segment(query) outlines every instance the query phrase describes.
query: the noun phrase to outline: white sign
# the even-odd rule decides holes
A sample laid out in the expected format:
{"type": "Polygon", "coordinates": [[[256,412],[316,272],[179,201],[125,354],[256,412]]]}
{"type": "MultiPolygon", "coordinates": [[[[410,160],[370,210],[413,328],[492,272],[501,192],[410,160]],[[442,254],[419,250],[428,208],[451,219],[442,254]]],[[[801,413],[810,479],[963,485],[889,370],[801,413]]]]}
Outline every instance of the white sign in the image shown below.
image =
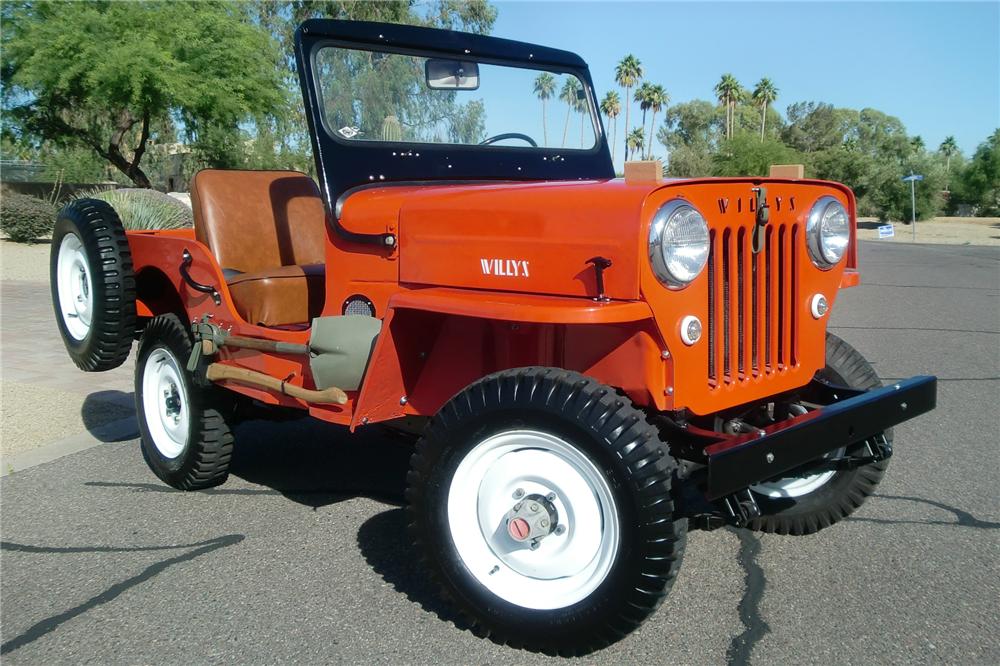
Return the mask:
{"type": "Polygon", "coordinates": [[[894,227],[891,223],[887,225],[882,225],[878,227],[878,235],[879,239],[890,238],[894,238],[894,227]]]}

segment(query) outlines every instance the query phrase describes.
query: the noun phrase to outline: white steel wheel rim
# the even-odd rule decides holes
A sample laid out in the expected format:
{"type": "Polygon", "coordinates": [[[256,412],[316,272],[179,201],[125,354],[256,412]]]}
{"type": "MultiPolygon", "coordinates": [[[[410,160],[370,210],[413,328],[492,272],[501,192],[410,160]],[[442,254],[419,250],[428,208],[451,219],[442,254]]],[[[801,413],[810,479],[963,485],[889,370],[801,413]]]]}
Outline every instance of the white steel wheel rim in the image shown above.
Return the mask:
{"type": "Polygon", "coordinates": [[[160,347],[153,350],[148,356],[143,370],[142,383],[142,406],[145,419],[152,442],[161,455],[169,459],[175,458],[182,453],[188,442],[190,421],[189,400],[180,365],[176,357],[166,348],[160,347]]]}
{"type": "Polygon", "coordinates": [[[584,452],[552,434],[531,430],[515,430],[496,434],[477,444],[460,463],[453,476],[447,499],[448,527],[459,556],[472,576],[492,593],[510,603],[530,609],[547,610],[567,607],[588,597],[606,579],[618,552],[621,529],[615,500],[603,474],[584,452]],[[517,500],[518,490],[526,495],[556,496],[553,500],[561,529],[542,537],[534,550],[528,543],[514,541],[507,532],[505,517],[517,500]]]}
{"type": "Polygon", "coordinates": [[[83,244],[77,235],[69,233],[63,237],[58,251],[56,273],[58,296],[61,317],[67,331],[74,340],[81,341],[86,338],[91,329],[94,299],[90,267],[83,244]]]}
{"type": "MultiPolygon", "coordinates": [[[[791,498],[797,498],[816,491],[830,481],[837,472],[833,470],[805,476],[781,478],[751,486],[749,490],[760,495],[774,499],[791,498]]],[[[808,411],[804,406],[795,404],[790,406],[792,413],[803,414],[808,411]]],[[[845,449],[840,449],[824,456],[824,458],[839,457],[844,454],[845,449]]]]}

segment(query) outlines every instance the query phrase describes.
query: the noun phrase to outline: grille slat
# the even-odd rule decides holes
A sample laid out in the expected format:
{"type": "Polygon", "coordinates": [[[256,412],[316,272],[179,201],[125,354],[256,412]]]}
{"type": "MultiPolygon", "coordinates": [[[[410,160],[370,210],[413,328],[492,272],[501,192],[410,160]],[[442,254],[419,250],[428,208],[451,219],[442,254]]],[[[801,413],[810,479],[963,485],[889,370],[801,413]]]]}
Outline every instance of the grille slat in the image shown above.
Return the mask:
{"type": "Polygon", "coordinates": [[[711,230],[708,266],[708,374],[710,386],[716,387],[785,371],[797,364],[797,323],[796,305],[799,301],[797,248],[799,237],[798,224],[770,226],[766,229],[762,251],[754,255],[751,245],[752,225],[711,230]]]}

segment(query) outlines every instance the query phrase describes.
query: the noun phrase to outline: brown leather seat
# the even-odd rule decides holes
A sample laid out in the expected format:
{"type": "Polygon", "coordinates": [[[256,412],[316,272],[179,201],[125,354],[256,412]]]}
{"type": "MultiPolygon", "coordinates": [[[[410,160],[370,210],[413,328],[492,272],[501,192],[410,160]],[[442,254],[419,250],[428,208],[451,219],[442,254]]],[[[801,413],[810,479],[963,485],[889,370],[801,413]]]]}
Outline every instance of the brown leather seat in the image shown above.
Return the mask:
{"type": "Polygon", "coordinates": [[[193,177],[191,192],[196,238],[210,248],[223,270],[238,314],[250,323],[274,327],[306,323],[321,313],[324,301],[326,214],[320,193],[314,181],[303,173],[288,171],[244,171],[202,170],[193,177]]]}

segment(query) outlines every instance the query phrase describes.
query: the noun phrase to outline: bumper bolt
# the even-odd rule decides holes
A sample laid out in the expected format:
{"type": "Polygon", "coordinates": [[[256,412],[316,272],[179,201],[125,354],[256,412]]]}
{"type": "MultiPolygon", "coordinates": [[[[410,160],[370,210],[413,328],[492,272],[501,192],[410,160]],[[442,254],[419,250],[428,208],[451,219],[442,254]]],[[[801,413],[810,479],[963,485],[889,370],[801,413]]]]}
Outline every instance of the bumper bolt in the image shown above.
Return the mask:
{"type": "Polygon", "coordinates": [[[768,464],[773,463],[775,459],[775,457],[773,453],[767,453],[765,458],[768,464]]]}

